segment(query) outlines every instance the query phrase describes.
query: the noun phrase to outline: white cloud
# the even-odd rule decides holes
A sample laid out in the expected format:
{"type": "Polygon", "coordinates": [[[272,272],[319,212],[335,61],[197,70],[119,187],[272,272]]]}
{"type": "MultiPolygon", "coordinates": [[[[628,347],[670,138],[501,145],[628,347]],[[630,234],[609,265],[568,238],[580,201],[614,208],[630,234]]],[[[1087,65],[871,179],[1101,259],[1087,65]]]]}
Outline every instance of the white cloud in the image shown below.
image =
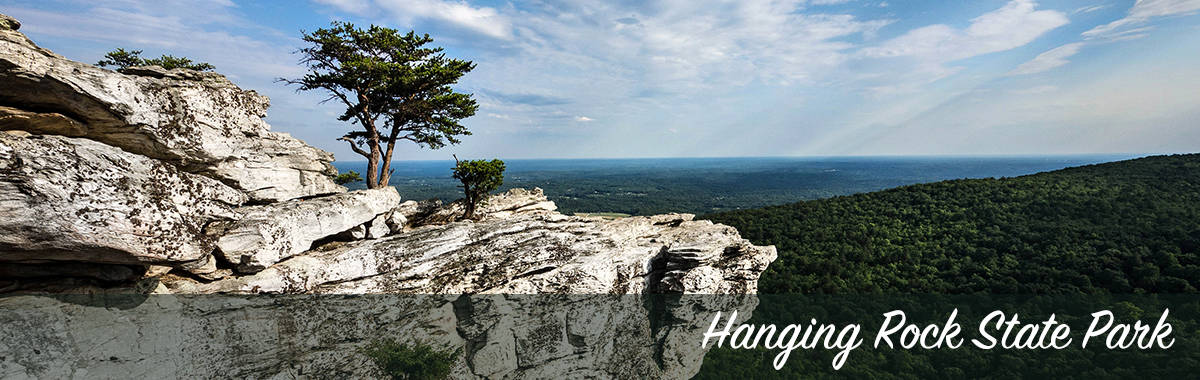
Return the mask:
{"type": "Polygon", "coordinates": [[[376,7],[385,11],[391,16],[404,23],[411,23],[417,19],[431,19],[450,23],[483,35],[505,40],[513,38],[511,20],[492,7],[475,7],[461,1],[447,0],[315,0],[318,2],[333,6],[343,11],[363,16],[375,16],[376,7]]]}
{"type": "Polygon", "coordinates": [[[948,62],[990,53],[1008,50],[1028,44],[1045,33],[1068,23],[1067,17],[1061,12],[1050,10],[1036,10],[1036,3],[1030,0],[1013,0],[1001,8],[972,19],[969,26],[961,30],[942,24],[932,25],[915,29],[875,47],[864,49],[863,54],[872,57],[893,57],[910,56],[929,61],[948,62]]]}
{"type": "Polygon", "coordinates": [[[1084,44],[1082,43],[1069,43],[1055,48],[1040,54],[1031,60],[1020,65],[1009,73],[1009,75],[1025,75],[1044,72],[1069,63],[1068,58],[1076,54],[1084,44]]]}
{"type": "Polygon", "coordinates": [[[581,122],[589,122],[594,121],[594,119],[584,116],[577,116],[573,119],[576,121],[581,122]]]}
{"type": "MultiPolygon", "coordinates": [[[[1200,85],[1200,76],[1185,74],[1194,71],[1190,62],[1144,62],[1112,68],[1103,75],[1023,89],[968,96],[948,102],[915,118],[884,128],[882,136],[853,151],[858,153],[882,154],[917,151],[980,154],[1142,152],[1195,152],[1195,143],[1200,136],[1194,121],[1200,114],[1200,95],[1194,89],[1200,85]]],[[[865,141],[860,135],[855,141],[865,141]]]]}
{"type": "Polygon", "coordinates": [[[1049,85],[1039,85],[1034,87],[1019,89],[1009,91],[1014,94],[1023,95],[1028,95],[1041,94],[1053,92],[1059,89],[1057,86],[1049,85]]]}
{"type": "Polygon", "coordinates": [[[708,3],[685,1],[669,2],[652,6],[595,2],[567,3],[498,8],[476,7],[450,0],[316,0],[364,16],[380,15],[410,23],[416,20],[447,21],[490,36],[503,37],[507,41],[489,46],[519,52],[524,63],[557,60],[576,66],[596,65],[609,68],[593,67],[612,73],[611,65],[645,69],[655,81],[715,82],[719,85],[762,79],[787,81],[804,79],[843,62],[854,45],[841,40],[856,34],[873,32],[889,21],[861,21],[850,15],[808,12],[804,6],[815,4],[801,0],[731,1],[708,3]],[[371,6],[361,8],[362,1],[370,1],[371,6]]]}
{"type": "Polygon", "coordinates": [[[1089,39],[1104,38],[1127,39],[1130,34],[1122,29],[1139,26],[1154,18],[1160,17],[1191,14],[1200,9],[1200,0],[1138,0],[1128,12],[1127,16],[1107,24],[1098,26],[1082,33],[1084,37],[1089,39]]]}
{"type": "MultiPolygon", "coordinates": [[[[449,41],[477,48],[478,55],[470,57],[480,65],[464,79],[463,87],[476,94],[537,95],[558,100],[542,105],[481,97],[492,101],[481,107],[481,113],[511,114],[512,120],[486,119],[485,129],[527,131],[543,128],[560,134],[589,135],[584,139],[610,142],[598,146],[618,146],[629,149],[643,149],[616,143],[643,132],[632,127],[662,131],[704,121],[693,119],[707,112],[734,112],[728,105],[746,96],[745,89],[785,84],[804,85],[833,80],[838,70],[853,56],[858,38],[887,24],[887,20],[864,21],[847,14],[830,14],[808,8],[805,0],[746,1],[710,2],[677,1],[651,5],[608,2],[570,2],[497,8],[501,16],[515,21],[511,40],[494,40],[482,45],[462,31],[443,30],[434,36],[443,44],[449,41]],[[555,128],[574,123],[586,123],[606,126],[583,132],[576,128],[555,128]],[[670,122],[648,124],[648,120],[670,114],[670,122]],[[589,121],[575,118],[585,114],[589,121]]],[[[686,129],[700,135],[719,126],[709,125],[686,129]]],[[[659,150],[656,154],[686,154],[685,147],[667,146],[680,152],[659,150]]],[[[582,150],[571,155],[589,154],[582,150]]]]}
{"type": "Polygon", "coordinates": [[[1108,4],[1103,4],[1105,5],[1100,5],[1086,6],[1078,8],[1071,13],[1075,14],[1083,14],[1090,13],[1109,8],[1112,5],[1108,4]]]}
{"type": "Polygon", "coordinates": [[[357,14],[362,14],[370,10],[372,5],[370,0],[315,0],[316,2],[333,6],[344,11],[357,14]]]}
{"type": "MultiPolygon", "coordinates": [[[[290,53],[300,42],[292,37],[282,37],[284,43],[228,32],[234,28],[246,28],[273,33],[236,14],[234,5],[226,1],[165,1],[161,2],[122,2],[100,3],[96,7],[80,9],[75,13],[55,12],[24,8],[11,8],[4,11],[23,21],[22,31],[32,34],[84,40],[94,43],[96,59],[101,53],[119,47],[145,51],[145,55],[172,54],[214,64],[219,72],[236,79],[243,77],[257,79],[269,84],[275,77],[299,75],[302,71],[295,63],[297,59],[290,53]],[[204,13],[204,19],[184,16],[204,13]]],[[[84,61],[91,57],[70,57],[84,61]]]]}

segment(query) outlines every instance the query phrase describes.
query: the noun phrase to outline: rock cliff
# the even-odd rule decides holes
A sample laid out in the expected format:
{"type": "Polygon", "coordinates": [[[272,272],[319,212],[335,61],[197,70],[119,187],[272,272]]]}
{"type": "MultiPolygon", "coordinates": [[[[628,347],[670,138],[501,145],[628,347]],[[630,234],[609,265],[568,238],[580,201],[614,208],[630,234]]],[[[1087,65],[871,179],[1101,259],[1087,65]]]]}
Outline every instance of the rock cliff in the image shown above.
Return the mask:
{"type": "Polygon", "coordinates": [[[211,177],[245,192],[255,201],[274,201],[346,191],[328,177],[337,172],[330,163],[333,156],[280,132],[270,131],[264,120],[270,100],[252,91],[242,90],[219,74],[178,69],[167,71],[157,67],[132,68],[120,73],[69,60],[37,46],[13,27],[0,27],[0,128],[91,139],[133,153],[168,162],[184,171],[211,177]]]}
{"type": "Polygon", "coordinates": [[[0,331],[0,377],[216,377],[293,378],[378,375],[357,348],[384,335],[405,341],[427,340],[459,350],[454,377],[507,378],[544,377],[687,377],[695,373],[704,354],[695,338],[709,312],[738,308],[748,317],[760,273],[776,258],[775,248],[751,245],[732,228],[678,214],[610,219],[562,215],[540,190],[513,189],[488,199],[476,220],[462,220],[461,202],[406,201],[392,188],[348,192],[331,181],[333,156],[270,128],[263,120],[269,100],[212,73],[144,67],[114,72],[69,60],[37,46],[21,33],[18,21],[0,14],[0,324],[17,327],[0,331]]]}

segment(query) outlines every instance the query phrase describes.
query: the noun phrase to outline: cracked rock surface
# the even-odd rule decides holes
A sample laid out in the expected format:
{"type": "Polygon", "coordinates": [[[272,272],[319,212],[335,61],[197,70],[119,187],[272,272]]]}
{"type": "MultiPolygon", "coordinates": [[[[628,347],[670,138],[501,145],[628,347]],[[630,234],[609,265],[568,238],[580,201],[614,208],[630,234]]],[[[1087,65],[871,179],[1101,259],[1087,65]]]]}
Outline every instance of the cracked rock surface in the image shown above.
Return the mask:
{"type": "Polygon", "coordinates": [[[203,225],[211,219],[231,216],[232,207],[245,201],[245,195],[216,180],[180,171],[172,165],[123,151],[91,140],[58,136],[41,136],[18,132],[0,132],[0,216],[0,262],[81,261],[103,263],[179,263],[198,259],[213,251],[215,240],[203,233],[203,225]]]}

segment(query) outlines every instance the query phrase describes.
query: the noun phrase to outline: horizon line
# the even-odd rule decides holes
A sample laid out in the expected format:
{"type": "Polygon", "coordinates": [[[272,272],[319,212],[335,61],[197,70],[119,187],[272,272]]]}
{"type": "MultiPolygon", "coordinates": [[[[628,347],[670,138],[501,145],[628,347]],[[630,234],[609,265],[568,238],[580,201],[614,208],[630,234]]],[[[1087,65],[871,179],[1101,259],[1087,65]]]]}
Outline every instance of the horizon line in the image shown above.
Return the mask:
{"type": "MultiPolygon", "coordinates": [[[[785,155],[763,156],[671,156],[611,157],[530,157],[508,158],[501,159],[507,161],[556,160],[568,161],[573,160],[654,160],[691,159],[827,159],[850,158],[971,158],[981,159],[992,158],[1041,158],[1100,157],[1104,156],[1115,157],[1125,157],[1129,159],[1153,156],[1188,154],[1196,154],[1200,152],[1165,152],[1139,153],[1119,152],[1117,153],[1054,153],[1036,154],[1032,153],[996,154],[909,154],[849,155],[785,155]]],[[[452,157],[447,159],[393,159],[392,162],[430,162],[453,161],[452,157]]],[[[364,163],[369,161],[363,159],[358,160],[338,160],[332,161],[339,163],[364,163]]]]}

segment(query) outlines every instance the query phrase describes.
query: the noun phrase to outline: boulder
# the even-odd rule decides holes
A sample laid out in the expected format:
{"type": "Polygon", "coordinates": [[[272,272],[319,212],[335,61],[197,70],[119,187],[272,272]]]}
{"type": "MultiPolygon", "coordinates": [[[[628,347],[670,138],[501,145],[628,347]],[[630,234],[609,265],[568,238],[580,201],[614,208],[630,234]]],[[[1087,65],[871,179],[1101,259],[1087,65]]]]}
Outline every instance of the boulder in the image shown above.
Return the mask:
{"type": "Polygon", "coordinates": [[[201,231],[208,220],[232,216],[232,208],[247,200],[244,194],[213,179],[180,171],[175,166],[124,151],[92,140],[68,137],[31,135],[23,132],[0,132],[0,216],[0,260],[9,262],[80,261],[121,264],[136,263],[149,264],[180,263],[199,259],[213,251],[215,240],[201,231]]]}
{"type": "MultiPolygon", "coordinates": [[[[283,133],[273,132],[263,119],[270,101],[253,91],[242,90],[220,74],[182,69],[167,70],[157,67],[130,68],[121,73],[70,60],[37,46],[12,26],[0,28],[0,106],[0,128],[92,139],[134,153],[169,162],[187,172],[210,176],[247,193],[254,201],[267,202],[346,191],[331,181],[337,170],[331,165],[332,155],[283,133]]],[[[4,25],[17,25],[6,17],[4,25]]]]}
{"type": "Polygon", "coordinates": [[[405,213],[395,210],[389,213],[385,223],[389,228],[389,233],[396,233],[404,230],[404,229],[408,223],[408,217],[405,213]]]}
{"type": "Polygon", "coordinates": [[[390,220],[392,231],[397,232],[409,228],[426,224],[426,219],[443,209],[443,203],[437,198],[420,201],[405,201],[392,210],[390,220]]]}
{"type": "Polygon", "coordinates": [[[221,257],[242,272],[252,273],[262,270],[279,261],[309,250],[316,241],[363,225],[392,210],[401,200],[395,188],[388,187],[383,189],[361,190],[308,199],[286,201],[273,204],[244,207],[236,210],[235,220],[227,223],[217,223],[210,227],[209,232],[219,237],[216,242],[221,257]]]}
{"type": "MultiPolygon", "coordinates": [[[[552,213],[557,209],[556,205],[545,196],[543,190],[539,188],[529,190],[521,188],[514,188],[502,193],[491,195],[476,209],[476,218],[507,218],[520,215],[552,213]]],[[[400,205],[411,215],[407,218],[412,226],[444,224],[459,220],[465,212],[465,200],[459,199],[445,206],[441,206],[439,201],[436,205],[428,203],[422,205],[412,206],[400,205]]]]}
{"type": "Polygon", "coordinates": [[[489,196],[479,209],[478,213],[490,217],[498,217],[503,218],[521,214],[548,213],[557,210],[557,206],[546,197],[542,189],[536,187],[531,190],[520,188],[514,188],[502,193],[489,196]]]}
{"type": "Polygon", "coordinates": [[[387,223],[390,216],[387,213],[379,215],[369,223],[366,225],[365,238],[370,239],[378,239],[386,236],[391,233],[391,229],[387,223]]]}

